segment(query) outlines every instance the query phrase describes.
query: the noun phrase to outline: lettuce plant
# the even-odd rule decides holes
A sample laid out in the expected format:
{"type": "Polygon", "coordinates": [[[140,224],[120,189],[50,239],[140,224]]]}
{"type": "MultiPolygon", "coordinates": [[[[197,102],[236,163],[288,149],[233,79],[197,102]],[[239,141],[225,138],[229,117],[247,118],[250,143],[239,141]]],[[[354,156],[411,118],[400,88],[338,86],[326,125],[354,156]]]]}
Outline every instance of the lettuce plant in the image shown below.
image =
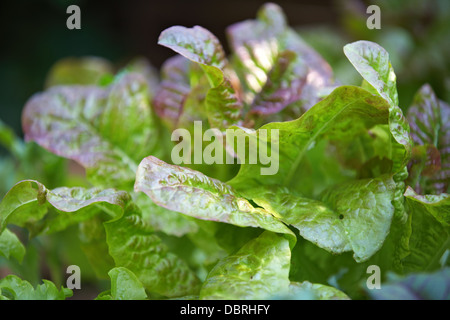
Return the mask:
{"type": "MultiPolygon", "coordinates": [[[[343,85],[334,79],[330,66],[289,27],[282,11],[276,4],[265,4],[255,19],[237,23],[226,29],[232,53],[228,57],[217,38],[205,28],[175,26],[161,32],[158,43],[178,53],[163,64],[159,79],[151,67],[142,62],[134,62],[113,76],[99,68],[91,67],[87,73],[97,83],[88,85],[77,68],[58,65],[48,89],[31,97],[24,108],[22,120],[25,139],[59,156],[76,162],[84,168],[89,185],[51,188],[36,180],[23,180],[14,185],[0,202],[0,253],[7,259],[21,261],[26,254],[25,246],[13,230],[26,229],[30,237],[39,238],[73,229],[97,279],[110,279],[111,287],[98,295],[98,299],[157,299],[174,298],[197,299],[338,299],[378,297],[364,290],[369,265],[379,265],[383,279],[388,271],[403,275],[446,268],[449,249],[450,201],[448,194],[450,174],[449,106],[437,98],[430,86],[423,85],[405,116],[397,94],[396,77],[387,52],[374,42],[358,41],[344,46],[344,54],[362,77],[362,86],[343,85]],[[260,175],[266,164],[249,162],[248,154],[237,164],[196,164],[176,165],[171,163],[172,131],[181,127],[193,133],[193,121],[202,121],[204,130],[216,127],[219,136],[228,129],[237,129],[247,145],[252,138],[262,144],[261,130],[280,132],[276,140],[264,136],[278,151],[279,171],[272,175],[260,175]],[[79,85],[71,84],[70,72],[74,72],[79,85]]],[[[66,288],[59,292],[54,284],[47,281],[36,289],[13,275],[0,280],[0,298],[64,298],[70,295],[66,288]]],[[[448,272],[442,272],[443,286],[450,287],[448,272]]],[[[234,145],[223,144],[225,153],[234,154],[234,145]]]]}

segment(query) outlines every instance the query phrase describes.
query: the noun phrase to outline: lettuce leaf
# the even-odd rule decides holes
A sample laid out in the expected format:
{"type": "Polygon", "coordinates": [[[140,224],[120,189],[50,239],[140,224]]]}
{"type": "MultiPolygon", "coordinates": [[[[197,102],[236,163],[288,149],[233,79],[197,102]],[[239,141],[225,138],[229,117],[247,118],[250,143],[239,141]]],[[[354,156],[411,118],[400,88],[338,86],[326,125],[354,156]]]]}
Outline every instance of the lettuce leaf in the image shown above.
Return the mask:
{"type": "Polygon", "coordinates": [[[209,121],[211,126],[215,128],[224,129],[231,125],[238,123],[241,113],[242,105],[230,78],[225,73],[228,63],[223,49],[218,39],[211,33],[207,30],[199,26],[188,28],[180,26],[175,26],[163,31],[159,38],[158,43],[171,49],[195,63],[198,63],[204,71],[209,81],[211,87],[206,96],[206,107],[209,121]]]}
{"type": "Polygon", "coordinates": [[[168,235],[179,237],[189,234],[195,233],[198,231],[199,227],[194,219],[174,211],[169,210],[156,204],[147,196],[141,193],[137,194],[133,192],[133,201],[139,206],[146,221],[151,224],[152,228],[156,231],[160,231],[168,235]]]}
{"type": "Polygon", "coordinates": [[[258,12],[256,20],[247,20],[232,25],[227,28],[227,33],[234,56],[232,61],[238,74],[245,85],[246,91],[245,101],[250,105],[250,114],[255,121],[262,121],[253,115],[264,116],[274,114],[280,120],[296,118],[302,113],[318,102],[324,89],[332,85],[332,72],[329,65],[291,29],[287,25],[286,17],[279,6],[271,2],[262,6],[258,12]],[[286,108],[291,110],[286,110],[285,115],[277,114],[286,108]]]}
{"type": "Polygon", "coordinates": [[[402,272],[421,271],[427,271],[434,270],[440,266],[439,261],[445,252],[450,249],[450,198],[448,194],[434,195],[417,195],[412,188],[408,187],[405,193],[406,204],[409,214],[408,224],[403,236],[407,241],[407,245],[404,249],[404,253],[405,257],[402,261],[402,272]]]}
{"type": "MultiPolygon", "coordinates": [[[[271,130],[279,130],[279,139],[269,138],[270,145],[279,148],[279,158],[272,154],[272,161],[279,163],[279,171],[273,175],[261,175],[262,164],[250,164],[248,159],[241,159],[242,163],[238,175],[228,182],[234,187],[244,189],[264,185],[282,185],[295,189],[297,184],[301,184],[301,179],[296,179],[303,160],[307,151],[312,148],[321,140],[351,140],[368,129],[378,124],[387,124],[389,106],[384,99],[374,96],[362,88],[350,86],[343,86],[335,89],[332,93],[309,110],[298,119],[293,121],[268,123],[256,131],[267,130],[267,137],[272,137],[271,130]]],[[[243,132],[243,134],[250,137],[247,133],[243,132]]]]}
{"type": "Polygon", "coordinates": [[[103,224],[107,218],[100,214],[79,223],[78,230],[78,236],[80,240],[80,245],[83,252],[93,269],[98,278],[103,279],[108,279],[108,272],[115,266],[114,261],[110,254],[109,255],[108,245],[106,241],[106,232],[103,224]]]}
{"type": "Polygon", "coordinates": [[[287,234],[293,237],[292,232],[281,222],[269,212],[253,207],[246,199],[241,197],[228,185],[218,180],[208,177],[200,172],[187,168],[168,164],[150,155],[141,161],[136,176],[135,190],[144,192],[157,204],[164,207],[199,219],[223,222],[245,227],[258,227],[275,232],[287,234]]]}
{"type": "Polygon", "coordinates": [[[284,237],[271,232],[266,231],[257,238],[252,240],[242,247],[238,252],[227,257],[221,260],[210,272],[202,287],[200,294],[200,299],[228,300],[251,300],[266,299],[279,292],[287,291],[289,286],[290,250],[288,240],[284,237]]]}
{"type": "Polygon", "coordinates": [[[450,227],[450,199],[449,194],[443,193],[439,195],[420,195],[416,194],[412,188],[409,186],[405,192],[406,201],[415,207],[421,206],[425,210],[430,214],[445,227],[450,227]]]}
{"type": "Polygon", "coordinates": [[[393,216],[394,209],[391,203],[396,186],[391,176],[386,175],[373,179],[368,179],[353,181],[338,185],[324,192],[320,201],[294,195],[285,189],[277,187],[270,189],[259,188],[245,191],[244,195],[270,212],[280,216],[282,221],[298,229],[301,236],[331,253],[338,254],[348,251],[353,251],[355,260],[359,262],[366,261],[379,250],[388,234],[393,216]]]}
{"type": "Polygon", "coordinates": [[[61,187],[53,190],[49,190],[42,184],[37,181],[31,180],[26,180],[18,183],[9,191],[0,204],[0,231],[4,230],[8,224],[14,224],[23,227],[27,227],[35,234],[45,231],[52,232],[63,230],[71,225],[82,221],[87,220],[102,211],[107,213],[112,218],[120,216],[131,199],[127,192],[111,189],[101,190],[96,188],[88,189],[76,187],[72,188],[61,187]],[[56,209],[57,213],[42,220],[46,215],[50,207],[56,209]]]}
{"type": "Polygon", "coordinates": [[[72,296],[73,294],[72,290],[62,287],[59,291],[53,282],[47,280],[43,280],[43,284],[39,285],[35,288],[28,282],[14,275],[9,275],[0,280],[0,301],[2,297],[11,300],[64,300],[72,296]]]}
{"type": "Polygon", "coordinates": [[[133,202],[130,195],[124,191],[76,188],[61,188],[50,190],[38,182],[29,180],[20,182],[11,189],[0,204],[0,231],[3,231],[7,224],[14,224],[30,228],[35,233],[45,231],[51,232],[62,230],[71,224],[83,222],[85,228],[91,228],[88,233],[81,231],[86,245],[90,245],[88,251],[95,260],[91,260],[100,275],[110,264],[107,258],[112,257],[116,265],[127,267],[136,274],[142,283],[151,290],[159,294],[170,296],[180,296],[188,294],[198,286],[198,280],[193,273],[183,261],[169,251],[156,234],[154,228],[133,202]],[[109,255],[106,254],[102,234],[98,229],[105,220],[104,227],[106,231],[106,236],[105,240],[108,246],[109,255]],[[56,210],[56,217],[46,217],[49,206],[56,210]],[[96,222],[91,219],[97,217],[101,213],[107,216],[96,222]],[[99,252],[103,253],[100,260],[94,255],[99,252]]]}
{"type": "Polygon", "coordinates": [[[391,154],[392,166],[392,172],[395,173],[394,180],[397,184],[397,188],[393,202],[396,216],[401,218],[401,222],[404,223],[407,217],[404,207],[404,202],[403,193],[405,189],[405,181],[408,175],[406,166],[410,160],[413,144],[410,134],[410,127],[399,105],[398,95],[396,85],[396,76],[390,61],[388,52],[383,48],[377,44],[369,41],[357,41],[344,46],[344,52],[349,60],[364,79],[363,86],[382,97],[389,103],[389,130],[394,140],[387,145],[391,154]]]}
{"type": "Polygon", "coordinates": [[[158,73],[155,67],[153,67],[147,59],[143,57],[136,57],[129,62],[126,66],[122,72],[137,73],[141,74],[146,80],[150,99],[154,97],[156,90],[159,84],[159,80],[158,73]]]}
{"type": "Polygon", "coordinates": [[[87,56],[86,57],[76,58],[65,58],[58,61],[51,67],[46,79],[46,88],[61,85],[97,85],[103,77],[114,73],[114,69],[112,65],[108,60],[99,57],[87,56]]]}
{"type": "Polygon", "coordinates": [[[197,70],[194,63],[179,55],[177,55],[166,60],[161,68],[161,82],[156,91],[153,101],[153,106],[158,117],[164,121],[169,128],[173,130],[178,127],[191,127],[193,121],[207,119],[206,113],[203,109],[204,101],[204,97],[209,89],[208,83],[205,84],[201,77],[202,70],[197,70]]]}
{"type": "Polygon", "coordinates": [[[25,255],[26,250],[24,246],[15,233],[14,233],[7,229],[3,230],[3,232],[0,232],[0,255],[4,256],[6,259],[10,259],[10,257],[14,257],[18,262],[22,262],[25,255]]]}
{"type": "Polygon", "coordinates": [[[27,102],[23,114],[22,122],[26,140],[33,140],[46,149],[56,154],[76,161],[86,169],[88,178],[98,186],[117,187],[129,189],[134,181],[134,174],[137,168],[137,163],[145,156],[151,153],[157,141],[157,132],[154,128],[149,101],[147,84],[144,78],[138,74],[120,74],[108,88],[102,88],[91,86],[65,86],[53,87],[42,93],[36,94],[27,102]]]}
{"type": "Polygon", "coordinates": [[[126,268],[122,267],[118,267],[110,270],[109,275],[111,279],[111,291],[102,292],[95,300],[144,300],[148,297],[143,286],[140,282],[138,278],[132,272],[126,268]]]}
{"type": "Polygon", "coordinates": [[[200,283],[198,279],[185,262],[169,251],[167,247],[155,233],[151,226],[143,217],[139,209],[132,205],[121,218],[104,223],[105,227],[109,252],[118,267],[125,267],[135,274],[141,283],[150,291],[168,297],[178,297],[198,293],[200,283]]]}
{"type": "Polygon", "coordinates": [[[279,294],[274,297],[275,298],[286,300],[351,300],[346,294],[339,290],[331,286],[324,285],[320,284],[312,283],[308,281],[300,282],[291,282],[289,289],[287,294],[279,294]]]}
{"type": "Polygon", "coordinates": [[[389,126],[391,133],[398,145],[393,145],[392,152],[395,156],[393,156],[394,165],[393,172],[398,172],[408,163],[412,147],[412,141],[409,134],[410,130],[408,123],[399,106],[398,96],[396,84],[396,76],[389,59],[389,55],[386,50],[377,44],[369,41],[358,41],[344,46],[344,53],[369,86],[388,102],[390,106],[389,111],[389,126]]]}

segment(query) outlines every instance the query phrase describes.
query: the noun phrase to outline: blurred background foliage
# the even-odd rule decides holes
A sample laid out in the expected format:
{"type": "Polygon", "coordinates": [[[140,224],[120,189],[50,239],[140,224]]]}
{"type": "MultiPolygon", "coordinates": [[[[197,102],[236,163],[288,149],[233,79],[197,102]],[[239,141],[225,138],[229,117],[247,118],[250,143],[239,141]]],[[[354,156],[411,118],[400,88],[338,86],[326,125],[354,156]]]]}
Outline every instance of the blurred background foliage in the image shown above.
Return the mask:
{"type": "MultiPolygon", "coordinates": [[[[137,56],[144,56],[157,68],[172,54],[169,50],[157,45],[157,39],[161,31],[173,25],[200,25],[212,31],[228,50],[224,28],[233,23],[247,19],[252,19],[260,6],[267,1],[251,0],[204,1],[194,0],[190,1],[174,0],[157,1],[135,0],[128,1],[46,0],[33,1],[27,0],[2,1],[0,5],[0,29],[2,44],[0,55],[0,118],[21,136],[20,116],[22,108],[29,97],[44,88],[48,71],[60,59],[69,57],[96,56],[109,60],[118,68],[137,56]],[[66,25],[66,7],[71,4],[78,4],[81,9],[82,30],[67,30],[66,25]]],[[[389,52],[397,75],[401,106],[409,106],[413,95],[423,83],[428,82],[441,99],[449,101],[450,37],[450,2],[446,0],[280,0],[276,2],[283,8],[291,26],[298,26],[298,30],[311,45],[317,49],[332,66],[342,83],[359,83],[359,79],[342,52],[343,45],[356,40],[369,40],[377,42],[389,52]],[[366,8],[371,4],[377,4],[381,10],[381,30],[369,30],[366,26],[367,17],[366,8]]]]}

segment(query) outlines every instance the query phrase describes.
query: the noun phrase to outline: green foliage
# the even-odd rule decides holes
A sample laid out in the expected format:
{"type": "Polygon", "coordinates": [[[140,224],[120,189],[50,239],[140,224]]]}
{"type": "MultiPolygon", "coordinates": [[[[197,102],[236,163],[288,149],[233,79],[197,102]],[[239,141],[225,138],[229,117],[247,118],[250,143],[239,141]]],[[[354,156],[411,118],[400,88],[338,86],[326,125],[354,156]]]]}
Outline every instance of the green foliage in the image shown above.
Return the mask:
{"type": "Polygon", "coordinates": [[[371,291],[370,294],[375,300],[424,300],[422,299],[431,300],[450,300],[450,295],[449,291],[450,285],[450,268],[445,269],[429,274],[418,273],[410,275],[402,279],[393,279],[385,284],[381,290],[371,291]]]}
{"type": "Polygon", "coordinates": [[[126,268],[122,267],[117,267],[112,269],[108,273],[111,279],[111,290],[100,293],[96,300],[143,300],[147,298],[147,295],[145,291],[144,286],[140,282],[136,275],[126,268]]]}
{"type": "Polygon", "coordinates": [[[39,285],[35,288],[28,282],[19,278],[19,277],[13,275],[9,275],[0,280],[0,300],[4,299],[5,300],[64,300],[67,298],[72,296],[72,290],[65,288],[58,289],[52,281],[43,280],[43,284],[39,285]]]}
{"type": "MultiPolygon", "coordinates": [[[[26,143],[0,122],[0,141],[20,164],[13,185],[0,186],[9,190],[0,204],[0,264],[22,277],[9,275],[0,280],[0,299],[66,299],[72,294],[70,290],[57,288],[63,281],[59,273],[75,259],[95,287],[97,300],[160,299],[311,299],[408,298],[412,295],[430,299],[449,298],[441,293],[448,289],[447,257],[450,251],[449,232],[449,106],[438,99],[429,85],[422,86],[405,118],[399,104],[396,76],[386,49],[371,41],[357,41],[344,46],[344,54],[363,78],[361,86],[336,84],[331,67],[288,25],[282,10],[276,4],[266,4],[257,13],[257,19],[236,23],[227,29],[232,53],[227,57],[218,39],[205,28],[173,26],[160,34],[159,43],[179,54],[163,63],[159,80],[153,68],[143,60],[135,60],[116,74],[108,62],[95,59],[62,61],[50,71],[48,89],[29,98],[22,117],[26,143]],[[268,144],[272,159],[280,166],[274,174],[264,175],[267,163],[251,162],[248,152],[237,164],[211,164],[177,165],[171,164],[172,130],[180,128],[192,133],[194,120],[203,121],[202,131],[216,127],[215,139],[226,137],[226,129],[235,129],[248,151],[251,143],[268,144]],[[404,280],[386,284],[386,291],[374,292],[366,290],[367,266],[379,265],[385,282],[388,271],[407,276],[404,280]],[[54,282],[37,283],[43,277],[37,269],[41,252],[54,282]],[[65,169],[75,163],[86,171],[79,179],[65,169]],[[62,257],[60,246],[66,246],[73,256],[62,257]],[[417,277],[410,272],[430,272],[417,277]]],[[[234,159],[241,156],[235,145],[227,142],[219,146],[234,159]]]]}

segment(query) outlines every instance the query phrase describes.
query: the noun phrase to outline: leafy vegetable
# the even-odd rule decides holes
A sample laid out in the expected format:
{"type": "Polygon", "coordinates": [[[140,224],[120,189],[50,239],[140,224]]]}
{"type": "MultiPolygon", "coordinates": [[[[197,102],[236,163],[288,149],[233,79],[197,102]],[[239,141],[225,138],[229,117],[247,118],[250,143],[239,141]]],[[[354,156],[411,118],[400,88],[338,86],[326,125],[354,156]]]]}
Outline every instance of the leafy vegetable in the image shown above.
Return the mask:
{"type": "Polygon", "coordinates": [[[58,289],[52,281],[43,280],[43,284],[39,285],[35,288],[28,282],[14,275],[9,275],[0,280],[0,299],[13,300],[64,300],[72,296],[72,290],[65,288],[58,289]]]}
{"type": "Polygon", "coordinates": [[[83,279],[95,290],[89,294],[99,300],[188,299],[380,299],[409,298],[448,299],[449,227],[449,105],[438,98],[429,84],[420,88],[405,118],[400,104],[396,76],[388,52],[375,42],[357,41],[344,46],[344,54],[363,79],[360,86],[339,84],[327,62],[292,29],[280,7],[269,2],[258,11],[256,19],[236,23],[226,29],[231,53],[228,57],[217,37],[205,28],[176,26],[163,30],[157,43],[178,53],[163,64],[159,76],[147,61],[139,57],[118,70],[110,62],[95,58],[66,59],[55,65],[49,73],[46,90],[31,97],[24,108],[22,120],[26,143],[0,121],[0,142],[12,156],[0,161],[1,193],[9,189],[0,204],[0,266],[8,275],[0,279],[0,299],[66,299],[73,291],[59,287],[64,281],[61,271],[68,265],[82,265],[83,279]],[[381,268],[382,291],[366,289],[369,266],[381,268]],[[173,159],[174,142],[184,143],[193,148],[183,151],[183,159],[194,157],[193,164],[173,159]],[[197,152],[208,153],[217,161],[198,161],[197,152]],[[388,282],[392,271],[404,279],[388,282]]]}
{"type": "Polygon", "coordinates": [[[20,262],[23,260],[25,253],[25,248],[18,238],[14,233],[7,229],[5,229],[0,235],[0,254],[7,258],[13,257],[20,262]]]}
{"type": "Polygon", "coordinates": [[[225,57],[224,51],[217,38],[207,30],[199,26],[196,26],[190,29],[179,26],[174,26],[162,32],[159,39],[158,43],[168,47],[192,61],[200,64],[208,79],[211,87],[206,96],[206,105],[208,117],[211,126],[221,129],[235,123],[239,117],[242,106],[230,81],[224,74],[225,69],[228,63],[225,57]]]}
{"type": "Polygon", "coordinates": [[[251,241],[244,246],[235,254],[229,256],[218,263],[209,274],[202,287],[200,294],[200,299],[241,299],[245,300],[252,299],[262,299],[267,298],[278,292],[287,290],[289,285],[289,267],[290,255],[289,242],[281,236],[270,232],[264,232],[261,236],[251,241]],[[267,283],[272,284],[267,287],[267,283]]]}
{"type": "Polygon", "coordinates": [[[376,179],[364,180],[340,185],[338,189],[327,190],[323,195],[323,202],[306,198],[296,197],[285,191],[265,192],[258,189],[251,192],[253,201],[269,211],[281,216],[281,220],[296,227],[304,238],[333,253],[340,253],[352,250],[357,261],[365,261],[381,248],[382,244],[388,233],[394,210],[391,201],[396,185],[390,176],[383,176],[376,179]]]}
{"type": "Polygon", "coordinates": [[[408,162],[411,149],[411,142],[409,134],[409,126],[399,107],[398,96],[396,86],[396,77],[390,62],[388,53],[381,47],[374,43],[366,41],[359,41],[344,46],[344,52],[347,57],[364,79],[372,90],[374,90],[389,103],[390,107],[389,112],[389,128],[395,140],[399,145],[392,152],[397,153],[404,152],[401,158],[394,157],[394,171],[399,169],[408,162]],[[403,150],[399,151],[400,147],[403,150]]]}
{"type": "Polygon", "coordinates": [[[148,103],[148,96],[146,83],[143,77],[133,74],[119,76],[116,81],[107,88],[89,87],[60,87],[50,88],[47,92],[36,95],[30,99],[25,108],[23,118],[23,125],[26,139],[35,141],[52,152],[76,161],[86,168],[88,177],[98,185],[106,186],[129,187],[137,167],[136,163],[150,152],[155,144],[156,137],[152,127],[151,109],[148,103]]]}
{"type": "Polygon", "coordinates": [[[149,290],[168,297],[176,297],[197,293],[199,282],[197,278],[184,262],[175,255],[169,252],[158,236],[154,234],[152,228],[145,222],[137,209],[130,208],[120,219],[107,222],[105,226],[109,251],[115,262],[116,266],[126,267],[135,274],[145,287],[149,290]]]}
{"type": "Polygon", "coordinates": [[[7,224],[13,224],[24,227],[28,226],[35,232],[49,231],[50,232],[63,229],[74,223],[86,220],[102,211],[108,212],[112,218],[120,216],[130,199],[129,195],[123,191],[116,191],[111,189],[101,190],[97,189],[69,188],[64,187],[52,190],[48,190],[45,186],[36,181],[29,180],[20,182],[11,189],[0,204],[0,230],[3,231],[7,224]],[[50,206],[54,208],[60,213],[52,217],[48,216],[45,220],[41,221],[46,215],[50,206]],[[108,207],[107,203],[113,205],[113,207],[108,207]]]}
{"type": "Polygon", "coordinates": [[[135,271],[140,279],[151,291],[168,296],[181,296],[195,289],[197,278],[180,259],[171,253],[166,253],[167,249],[158,236],[154,234],[154,230],[151,225],[142,220],[140,209],[134,205],[129,194],[123,191],[74,188],[60,188],[53,190],[49,190],[37,181],[21,181],[4,198],[0,205],[0,227],[4,228],[9,223],[21,226],[30,226],[31,230],[37,233],[42,231],[53,232],[67,228],[71,224],[86,221],[103,212],[107,214],[109,222],[105,223],[106,237],[109,253],[118,266],[129,266],[131,261],[133,265],[130,271],[135,271]],[[55,208],[59,214],[52,218],[46,215],[49,206],[55,208]],[[140,253],[142,258],[137,259],[140,253]],[[37,224],[40,229],[35,229],[37,224]],[[41,220],[45,216],[45,220],[41,220]]]}
{"type": "Polygon", "coordinates": [[[97,299],[100,300],[143,300],[147,298],[147,295],[143,286],[135,275],[129,270],[122,267],[118,267],[113,269],[109,273],[111,280],[111,290],[107,292],[101,293],[97,299]]]}
{"type": "Polygon", "coordinates": [[[328,64],[313,50],[291,29],[287,26],[287,22],[283,12],[277,5],[269,3],[263,6],[257,14],[257,20],[248,20],[234,24],[226,30],[234,53],[237,72],[248,90],[246,99],[250,105],[250,112],[259,115],[265,116],[277,113],[286,108],[292,107],[293,110],[286,110],[295,117],[300,115],[302,111],[307,110],[318,101],[324,88],[332,85],[332,71],[328,64]]]}
{"type": "Polygon", "coordinates": [[[422,196],[416,194],[409,186],[405,193],[406,202],[410,210],[409,225],[410,231],[407,255],[403,261],[404,268],[409,271],[427,271],[436,269],[439,265],[439,261],[446,251],[450,246],[450,232],[449,225],[450,199],[447,194],[422,196]]]}
{"type": "Polygon", "coordinates": [[[95,85],[99,83],[103,77],[113,73],[113,65],[108,61],[98,57],[85,57],[83,58],[69,58],[63,59],[54,64],[49,72],[46,81],[46,87],[50,87],[58,85],[74,85],[78,84],[85,85],[95,85]]]}
{"type": "Polygon", "coordinates": [[[240,197],[231,187],[224,183],[206,176],[199,172],[189,169],[167,164],[153,157],[148,157],[143,160],[138,168],[135,189],[146,193],[156,203],[170,209],[201,219],[230,223],[239,226],[260,227],[267,230],[292,235],[291,231],[268,212],[254,207],[244,198],[240,197]]]}
{"type": "Polygon", "coordinates": [[[418,192],[439,194],[448,191],[450,175],[450,154],[449,156],[450,136],[449,124],[450,116],[450,106],[437,98],[430,86],[426,84],[420,88],[416,94],[412,105],[408,111],[408,121],[411,125],[411,133],[414,144],[412,161],[410,162],[409,169],[411,173],[410,183],[418,192]]]}
{"type": "MultiPolygon", "coordinates": [[[[295,188],[296,181],[294,179],[308,149],[313,148],[316,143],[322,139],[347,140],[377,124],[387,123],[389,106],[383,99],[378,98],[361,88],[349,86],[343,86],[336,89],[326,98],[317,104],[297,120],[291,121],[269,123],[258,130],[279,130],[279,136],[278,141],[271,141],[272,145],[278,145],[279,153],[279,171],[273,175],[264,176],[260,174],[261,164],[250,164],[248,160],[244,161],[237,176],[229,182],[237,188],[241,186],[245,187],[272,184],[279,184],[295,188]]],[[[268,132],[266,136],[272,136],[268,132]]]]}

